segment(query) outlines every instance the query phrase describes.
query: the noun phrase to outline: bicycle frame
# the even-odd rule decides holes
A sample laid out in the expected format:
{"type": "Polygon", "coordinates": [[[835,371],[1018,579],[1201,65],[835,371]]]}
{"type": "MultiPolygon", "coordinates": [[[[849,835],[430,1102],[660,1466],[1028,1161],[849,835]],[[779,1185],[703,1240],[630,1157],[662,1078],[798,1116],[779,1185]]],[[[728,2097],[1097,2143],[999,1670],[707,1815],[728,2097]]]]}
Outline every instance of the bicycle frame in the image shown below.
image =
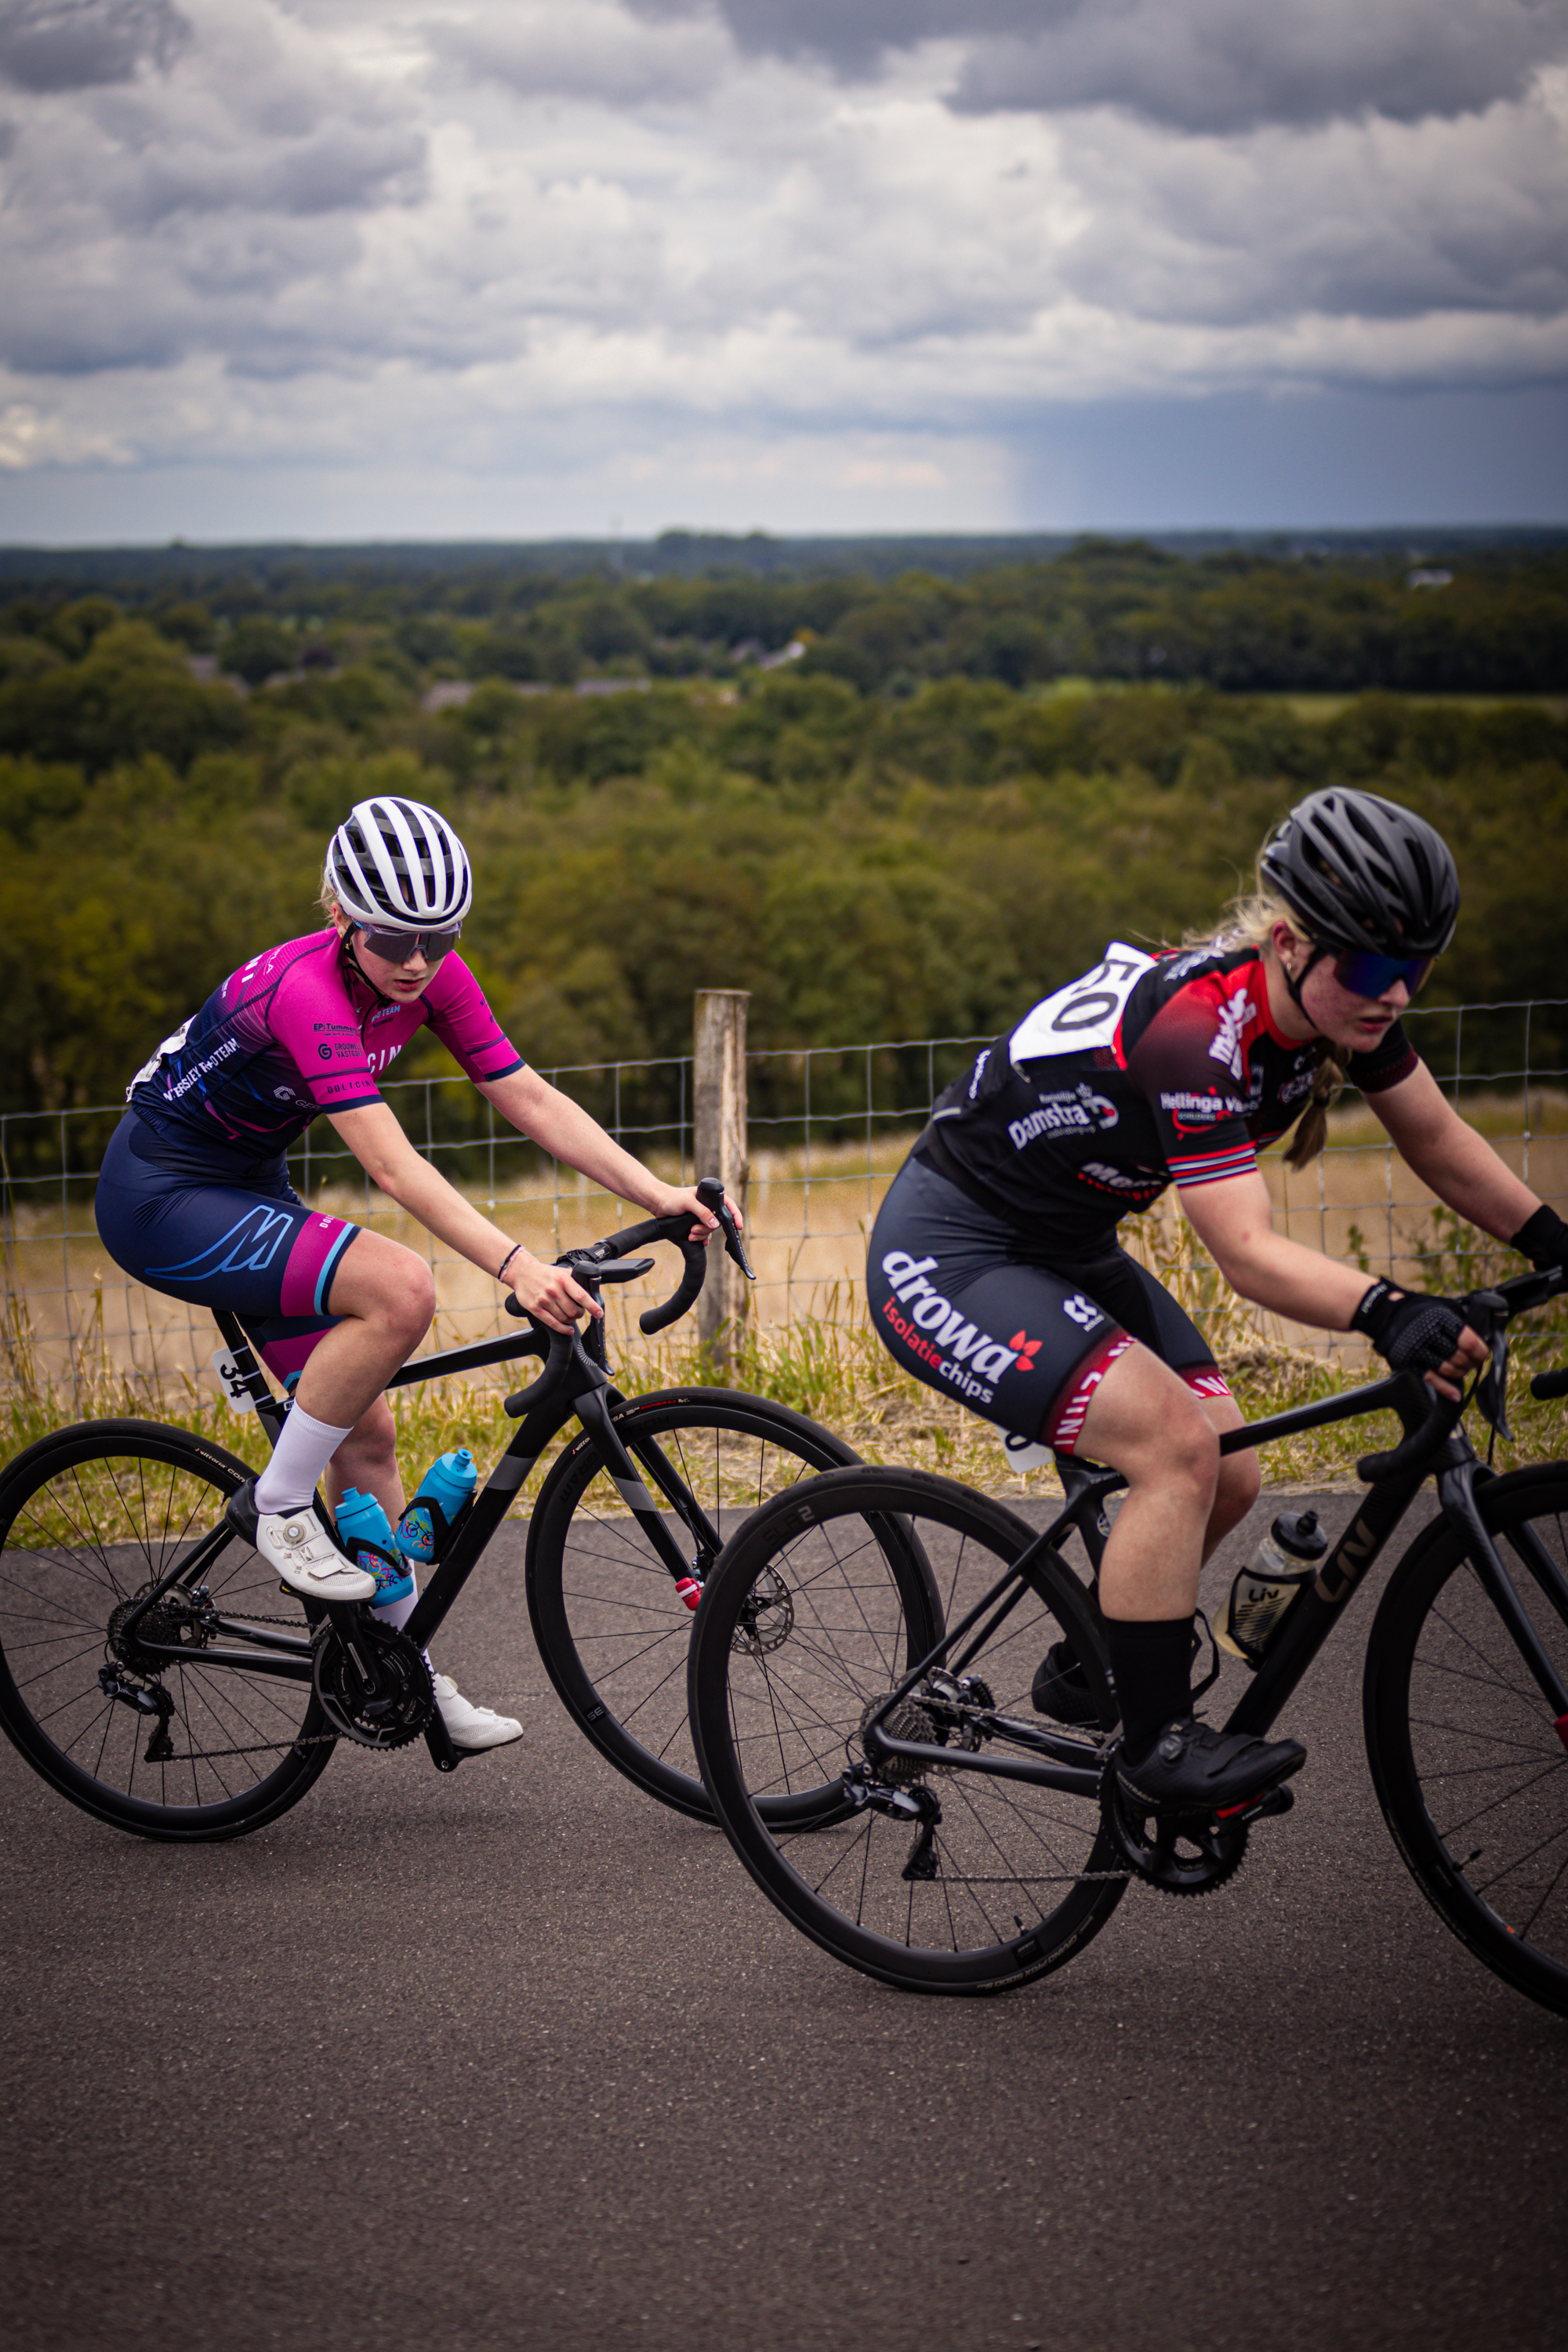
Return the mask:
{"type": "MultiPolygon", "coordinates": [[[[613,1423],[610,1408],[625,1402],[591,1349],[603,1357],[602,1328],[595,1323],[589,1346],[574,1332],[572,1360],[562,1380],[539,1404],[521,1412],[518,1430],[458,1526],[404,1631],[423,1649],[444,1621],[502,1519],[550,1442],[575,1417],[593,1438],[615,1486],[674,1580],[689,1575],[692,1564],[678,1546],[613,1423]]],[[[204,1669],[242,1668],[248,1673],[309,1682],[314,1670],[311,1641],[219,1615],[211,1630],[246,1642],[246,1649],[203,1649],[204,1669]]],[[[413,1359],[391,1376],[388,1389],[545,1352],[547,1341],[534,1329],[413,1359]]],[[[249,1396],[275,1445],[289,1406],[273,1394],[236,1318],[222,1309],[214,1312],[231,1360],[230,1394],[249,1396]]],[[[645,1449],[657,1483],[699,1547],[719,1551],[721,1538],[656,1443],[645,1449]]],[[[126,1623],[129,1634],[163,1592],[177,1583],[192,1588],[233,1538],[221,1524],[150,1589],[126,1623]]],[[[176,1646],[142,1640],[146,1656],[176,1664],[185,1654],[176,1646]]],[[[357,1605],[328,1605],[327,1616],[349,1633],[359,1615],[357,1605]]],[[[458,1753],[440,1740],[433,1725],[428,1736],[438,1763],[450,1769],[458,1753]]]]}
{"type": "MultiPolygon", "coordinates": [[[[1308,1586],[1293,1603],[1223,1729],[1227,1734],[1266,1735],[1341,1620],[1342,1612],[1435,1468],[1442,1507],[1464,1528],[1473,1566],[1508,1625],[1568,1744],[1568,1693],[1543,1650],[1475,1504],[1475,1485],[1489,1475],[1457,1420],[1436,1457],[1375,1480],[1308,1586]]],[[[904,1739],[889,1733],[885,1718],[936,1667],[958,1677],[1026,1591],[1032,1564],[1078,1531],[1097,1573],[1109,1533],[1103,1502],[1127,1482],[1117,1471],[1093,1470],[1059,1456],[1067,1499],[1064,1508],[970,1611],[890,1693],[868,1723],[868,1753],[953,1771],[975,1771],[1090,1797],[1099,1790],[1104,1758],[1079,1736],[978,1708],[974,1725],[1027,1752],[1003,1756],[904,1739]]],[[[1344,1395],[1294,1408],[1222,1435],[1221,1454],[1247,1451],[1296,1433],[1387,1407],[1398,1412],[1407,1438],[1424,1427],[1430,1391],[1411,1374],[1397,1374],[1344,1395]]],[[[1543,1552],[1531,1563],[1564,1617],[1568,1617],[1568,1585],[1543,1552]]]]}

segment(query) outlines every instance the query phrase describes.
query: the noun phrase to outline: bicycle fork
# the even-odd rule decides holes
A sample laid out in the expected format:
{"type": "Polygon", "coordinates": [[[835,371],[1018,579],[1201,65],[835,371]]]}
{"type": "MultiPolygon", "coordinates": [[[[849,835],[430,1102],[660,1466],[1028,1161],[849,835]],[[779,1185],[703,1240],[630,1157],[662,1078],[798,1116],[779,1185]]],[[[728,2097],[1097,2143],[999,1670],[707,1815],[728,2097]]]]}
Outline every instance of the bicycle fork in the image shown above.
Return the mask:
{"type": "MultiPolygon", "coordinates": [[[[1437,1480],[1439,1500],[1447,1515],[1455,1520],[1464,1534],[1470,1564],[1509,1632],[1517,1651],[1553,1715],[1555,1730],[1564,1748],[1568,1750],[1568,1688],[1544,1647],[1480,1512],[1476,1496],[1477,1479],[1490,1477],[1483,1464],[1473,1458],[1446,1466],[1437,1480]]],[[[1568,1584],[1534,1529],[1527,1524],[1515,1530],[1513,1539],[1542,1591],[1564,1622],[1568,1622],[1568,1584]]]]}
{"type": "Polygon", "coordinates": [[[602,1389],[574,1400],[578,1416],[597,1444],[608,1475],[655,1552],[671,1576],[677,1592],[689,1610],[695,1611],[701,1598],[702,1578],[693,1570],[710,1562],[721,1547],[721,1539],[658,1445],[649,1439],[643,1449],[669,1505],[684,1525],[697,1549],[689,1558],[682,1551],[615,1424],[602,1389]]]}

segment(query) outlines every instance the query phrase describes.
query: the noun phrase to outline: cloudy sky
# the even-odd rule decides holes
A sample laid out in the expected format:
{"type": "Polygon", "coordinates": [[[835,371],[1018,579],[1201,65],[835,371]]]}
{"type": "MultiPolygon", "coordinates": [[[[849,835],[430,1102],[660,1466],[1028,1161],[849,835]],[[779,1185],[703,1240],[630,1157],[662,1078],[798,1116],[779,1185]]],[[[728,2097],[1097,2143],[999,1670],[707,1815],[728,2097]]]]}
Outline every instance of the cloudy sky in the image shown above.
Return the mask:
{"type": "Polygon", "coordinates": [[[5,277],[0,312],[0,541],[646,533],[671,525],[800,530],[1243,527],[1568,520],[1568,0],[0,0],[0,134],[5,277]]]}

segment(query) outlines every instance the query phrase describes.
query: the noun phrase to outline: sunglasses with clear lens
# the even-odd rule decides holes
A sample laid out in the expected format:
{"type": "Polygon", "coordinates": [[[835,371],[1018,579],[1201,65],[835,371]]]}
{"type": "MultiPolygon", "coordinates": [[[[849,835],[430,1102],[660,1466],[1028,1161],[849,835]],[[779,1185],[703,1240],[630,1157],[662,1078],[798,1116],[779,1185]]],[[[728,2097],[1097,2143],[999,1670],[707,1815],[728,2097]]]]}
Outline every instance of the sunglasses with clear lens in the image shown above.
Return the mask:
{"type": "Polygon", "coordinates": [[[452,951],[461,933],[461,925],[450,929],[421,932],[388,931],[361,926],[360,936],[366,949],[377,958],[397,967],[406,966],[420,950],[430,964],[437,962],[452,951]]]}
{"type": "Polygon", "coordinates": [[[1433,967],[1434,958],[1398,958],[1377,954],[1371,950],[1359,950],[1335,958],[1332,970],[1340,985],[1352,994],[1372,999],[1382,997],[1396,982],[1403,982],[1412,998],[1424,983],[1433,967]]]}

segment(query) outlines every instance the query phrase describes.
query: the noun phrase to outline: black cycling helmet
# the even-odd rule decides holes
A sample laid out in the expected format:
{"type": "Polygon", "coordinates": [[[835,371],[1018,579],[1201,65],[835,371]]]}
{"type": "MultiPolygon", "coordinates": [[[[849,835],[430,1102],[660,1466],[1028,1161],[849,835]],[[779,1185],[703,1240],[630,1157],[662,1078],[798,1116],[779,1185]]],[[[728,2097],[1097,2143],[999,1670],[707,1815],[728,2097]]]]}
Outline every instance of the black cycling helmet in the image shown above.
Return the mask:
{"type": "Polygon", "coordinates": [[[1290,904],[1321,946],[1348,952],[1371,949],[1391,957],[1436,957],[1447,948],[1456,929],[1460,896],[1453,857],[1435,829],[1402,806],[1363,791],[1329,786],[1298,803],[1268,836],[1258,857],[1259,878],[1290,904]]]}

